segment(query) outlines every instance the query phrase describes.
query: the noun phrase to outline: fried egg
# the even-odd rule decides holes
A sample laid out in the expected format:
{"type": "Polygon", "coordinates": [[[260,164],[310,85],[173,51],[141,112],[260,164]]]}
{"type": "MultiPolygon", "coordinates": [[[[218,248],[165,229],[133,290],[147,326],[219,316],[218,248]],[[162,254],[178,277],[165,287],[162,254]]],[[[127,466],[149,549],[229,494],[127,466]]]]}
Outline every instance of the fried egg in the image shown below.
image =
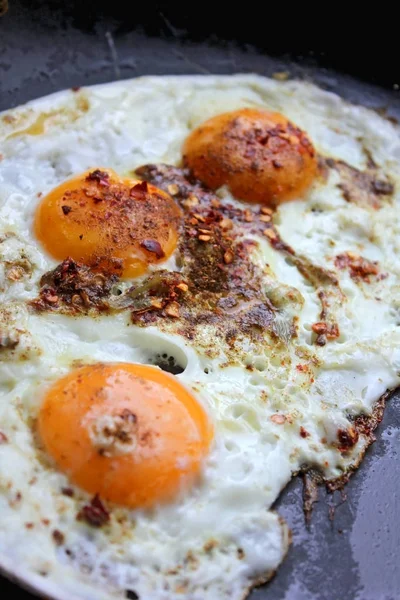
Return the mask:
{"type": "Polygon", "coordinates": [[[358,466],[379,416],[381,395],[399,384],[399,226],[396,218],[400,179],[398,127],[376,114],[303,82],[243,76],[151,77],[58,93],[0,115],[0,209],[0,333],[0,565],[55,598],[239,599],[272,576],[288,550],[291,532],[271,506],[294,474],[313,469],[334,488],[358,466]]]}

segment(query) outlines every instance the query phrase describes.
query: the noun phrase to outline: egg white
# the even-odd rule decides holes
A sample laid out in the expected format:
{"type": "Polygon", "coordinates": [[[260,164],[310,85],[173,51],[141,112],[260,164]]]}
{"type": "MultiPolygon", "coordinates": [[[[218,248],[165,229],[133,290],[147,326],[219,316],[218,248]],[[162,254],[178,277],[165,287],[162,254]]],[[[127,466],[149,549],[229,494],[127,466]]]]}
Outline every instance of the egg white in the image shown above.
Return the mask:
{"type": "MultiPolygon", "coordinates": [[[[282,352],[266,347],[256,353],[249,345],[246,363],[225,367],[225,348],[214,341],[211,330],[203,334],[215,351],[212,358],[173,331],[131,326],[128,313],[96,318],[31,313],[24,302],[36,296],[41,275],[56,265],[35,239],[32,227],[34,212],[41,196],[70,177],[92,167],[106,166],[125,176],[145,162],[179,164],[182,141],[193,127],[215,114],[247,106],[278,110],[305,129],[319,152],[364,169],[368,152],[384,174],[390,175],[399,190],[400,138],[398,128],[366,109],[349,105],[334,95],[302,82],[279,82],[255,76],[152,77],[59,93],[8,112],[0,122],[3,156],[0,165],[0,253],[3,263],[28,258],[33,271],[14,283],[7,279],[5,270],[0,270],[0,299],[3,303],[3,327],[18,333],[21,340],[14,350],[2,352],[0,371],[0,423],[10,442],[0,445],[0,564],[22,564],[58,597],[95,598],[123,598],[127,589],[134,589],[141,598],[207,600],[243,597],[251,585],[270,576],[281,562],[288,545],[288,530],[270,507],[288,481],[305,464],[318,468],[327,478],[338,477],[357,462],[365,444],[362,436],[351,452],[342,454],[335,444],[338,428],[347,428],[350,418],[362,413],[370,414],[377,399],[389,388],[399,385],[400,355],[399,307],[400,299],[398,196],[379,211],[348,204],[339,192],[334,171],[326,182],[316,182],[305,199],[280,206],[275,221],[283,239],[315,264],[334,269],[333,257],[342,252],[353,250],[379,263],[388,278],[368,284],[354,282],[345,270],[336,272],[346,298],[337,314],[341,336],[321,349],[312,344],[311,326],[321,311],[316,293],[294,267],[260,238],[252,259],[259,265],[268,264],[277,283],[296,288],[305,300],[298,316],[298,337],[282,352]],[[109,529],[91,530],[76,521],[76,513],[87,495],[79,492],[71,499],[59,492],[69,481],[42,457],[35,439],[34,426],[45,388],[79,362],[149,362],[154,352],[172,354],[185,369],[178,377],[204,405],[215,425],[215,440],[199,486],[172,504],[147,512],[116,509],[109,529]],[[38,135],[29,135],[29,129],[45,113],[48,127],[38,135]],[[56,528],[66,534],[65,547],[56,546],[50,533],[56,528]],[[284,415],[284,423],[276,423],[275,415],[284,415]],[[306,429],[308,437],[299,436],[299,427],[306,429]],[[211,539],[216,542],[213,550],[206,550],[211,539]],[[317,204],[322,212],[310,211],[317,204]]],[[[234,201],[225,189],[220,195],[234,201]]]]}

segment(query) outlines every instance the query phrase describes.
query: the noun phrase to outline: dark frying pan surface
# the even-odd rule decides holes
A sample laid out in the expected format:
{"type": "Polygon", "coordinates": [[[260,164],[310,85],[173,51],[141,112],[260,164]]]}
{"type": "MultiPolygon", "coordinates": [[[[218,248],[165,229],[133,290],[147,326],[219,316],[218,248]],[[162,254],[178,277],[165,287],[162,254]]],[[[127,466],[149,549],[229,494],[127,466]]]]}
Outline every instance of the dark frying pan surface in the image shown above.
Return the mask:
{"type": "MultiPolygon", "coordinates": [[[[269,30],[248,19],[239,11],[236,20],[231,15],[225,19],[175,10],[171,4],[164,8],[162,4],[140,7],[136,2],[131,17],[127,13],[127,3],[110,2],[108,9],[101,9],[101,3],[79,3],[54,1],[11,0],[10,12],[0,19],[0,110],[67,87],[92,84],[147,74],[163,74],[256,72],[267,75],[281,71],[312,81],[352,101],[376,108],[400,120],[400,76],[390,70],[390,48],[380,45],[380,53],[366,42],[357,50],[357,44],[348,45],[340,38],[341,55],[334,51],[303,52],[300,35],[296,39],[299,51],[283,54],[293,38],[291,31],[281,44],[274,43],[269,30]]],[[[338,494],[328,497],[322,489],[309,532],[304,526],[300,479],[293,480],[277,503],[277,509],[287,520],[293,531],[293,544],[286,560],[270,585],[252,592],[252,600],[393,600],[400,598],[400,570],[399,566],[400,532],[399,504],[395,497],[400,498],[400,394],[389,402],[375,443],[346,489],[347,501],[338,494]],[[334,520],[329,519],[330,506],[336,506],[334,520]]],[[[29,600],[33,597],[0,578],[0,597],[29,600]]]]}

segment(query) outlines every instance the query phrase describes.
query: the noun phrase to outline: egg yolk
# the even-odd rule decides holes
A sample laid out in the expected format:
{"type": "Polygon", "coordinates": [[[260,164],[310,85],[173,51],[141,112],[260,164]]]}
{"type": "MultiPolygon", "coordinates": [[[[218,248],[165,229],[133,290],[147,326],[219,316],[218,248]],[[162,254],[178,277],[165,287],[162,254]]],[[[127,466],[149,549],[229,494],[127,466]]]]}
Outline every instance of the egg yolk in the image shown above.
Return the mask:
{"type": "Polygon", "coordinates": [[[88,492],[129,508],[146,508],[172,499],[191,486],[198,477],[212,438],[212,429],[205,412],[196,400],[177,379],[157,368],[144,365],[119,363],[115,364],[102,364],[80,367],[58,381],[48,390],[41,408],[38,422],[39,434],[48,453],[73,482],[88,492]]]}
{"type": "Polygon", "coordinates": [[[180,210],[174,201],[168,194],[152,185],[145,182],[119,178],[112,170],[97,169],[85,173],[60,185],[43,198],[36,211],[34,227],[36,236],[48,253],[56,259],[63,260],[70,256],[75,260],[94,267],[117,262],[121,266],[122,277],[135,277],[146,272],[149,264],[162,262],[168,258],[176,249],[180,219],[180,210]]]}
{"type": "Polygon", "coordinates": [[[257,202],[273,206],[285,201],[301,197],[311,184],[316,174],[317,168],[316,154],[312,144],[304,132],[278,113],[253,109],[242,109],[237,111],[221,114],[203,123],[190,134],[184,143],[183,154],[184,163],[192,170],[195,176],[213,190],[226,184],[237,198],[251,202],[257,202]]]}

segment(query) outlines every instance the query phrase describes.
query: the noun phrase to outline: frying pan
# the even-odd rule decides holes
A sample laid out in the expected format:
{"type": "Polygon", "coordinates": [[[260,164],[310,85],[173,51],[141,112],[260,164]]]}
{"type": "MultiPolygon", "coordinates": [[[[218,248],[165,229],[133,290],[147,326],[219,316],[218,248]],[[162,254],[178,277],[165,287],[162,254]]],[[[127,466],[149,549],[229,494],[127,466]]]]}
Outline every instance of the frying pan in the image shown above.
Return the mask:
{"type": "MultiPolygon", "coordinates": [[[[374,108],[389,118],[400,118],[400,75],[391,65],[390,56],[395,57],[395,39],[388,35],[377,44],[371,43],[367,30],[360,46],[341,29],[336,29],[335,44],[330,47],[328,38],[320,50],[312,49],[313,38],[292,16],[290,28],[285,14],[269,15],[269,20],[258,19],[252,11],[233,11],[219,14],[201,4],[194,10],[184,9],[176,3],[150,3],[146,7],[115,0],[103,6],[101,2],[74,2],[22,0],[10,0],[8,13],[0,18],[0,110],[67,87],[87,85],[146,74],[177,74],[255,72],[266,75],[287,72],[290,76],[309,80],[348,99],[374,108]]],[[[319,501],[315,506],[310,527],[306,527],[302,511],[302,490],[300,478],[293,479],[275,506],[288,522],[293,532],[293,543],[286,560],[271,583],[252,592],[251,600],[395,600],[400,598],[400,574],[398,552],[400,548],[400,520],[396,500],[400,495],[400,463],[397,454],[400,443],[400,395],[394,394],[389,402],[375,442],[343,494],[328,495],[321,488],[319,501]]],[[[0,576],[0,598],[33,600],[33,596],[0,576]]]]}

